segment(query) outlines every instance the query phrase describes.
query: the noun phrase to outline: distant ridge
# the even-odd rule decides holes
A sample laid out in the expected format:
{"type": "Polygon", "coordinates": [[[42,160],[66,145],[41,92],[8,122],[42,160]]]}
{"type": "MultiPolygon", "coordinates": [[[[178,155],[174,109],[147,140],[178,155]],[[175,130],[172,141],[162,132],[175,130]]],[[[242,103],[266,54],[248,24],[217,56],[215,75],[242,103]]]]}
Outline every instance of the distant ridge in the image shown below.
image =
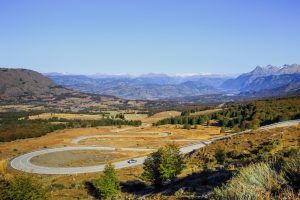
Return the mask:
{"type": "Polygon", "coordinates": [[[108,75],[89,76],[77,75],[46,75],[56,83],[65,87],[91,93],[111,95],[126,99],[145,100],[154,100],[163,99],[171,97],[180,97],[207,94],[218,94],[221,92],[218,88],[223,82],[229,78],[228,76],[216,75],[202,75],[180,76],[174,76],[163,74],[155,74],[151,73],[138,76],[108,75]]]}
{"type": "Polygon", "coordinates": [[[248,73],[242,74],[236,78],[227,80],[221,85],[221,88],[226,89],[230,89],[239,91],[243,93],[248,93],[254,92],[258,94],[260,90],[269,91],[276,88],[294,84],[298,84],[300,80],[300,65],[296,64],[290,65],[285,65],[281,67],[278,67],[270,65],[263,67],[258,66],[252,71],[248,73]]]}
{"type": "Polygon", "coordinates": [[[257,94],[262,95],[263,93],[257,91],[262,90],[267,91],[272,93],[272,89],[286,86],[286,89],[282,91],[289,93],[296,90],[286,91],[290,88],[292,88],[292,84],[296,84],[299,82],[300,70],[300,65],[293,64],[279,67],[271,65],[264,67],[258,66],[250,72],[242,74],[234,79],[233,77],[228,75],[208,74],[188,74],[180,76],[176,75],[160,74],[155,74],[153,73],[136,76],[128,75],[104,75],[102,74],[86,76],[82,75],[47,74],[47,76],[59,85],[69,88],[89,93],[111,95],[126,99],[145,100],[173,99],[187,97],[209,95],[237,94],[248,95],[257,94]]]}

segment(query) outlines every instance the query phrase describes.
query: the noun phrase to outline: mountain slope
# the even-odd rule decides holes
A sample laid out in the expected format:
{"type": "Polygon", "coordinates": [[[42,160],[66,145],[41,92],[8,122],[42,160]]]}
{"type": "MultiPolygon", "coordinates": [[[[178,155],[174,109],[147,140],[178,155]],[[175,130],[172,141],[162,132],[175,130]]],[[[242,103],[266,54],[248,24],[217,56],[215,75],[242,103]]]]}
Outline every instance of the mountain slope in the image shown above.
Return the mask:
{"type": "Polygon", "coordinates": [[[281,75],[272,75],[263,77],[259,77],[254,80],[246,86],[242,89],[244,90],[249,91],[257,91],[261,90],[272,89],[287,85],[288,84],[300,83],[300,74],[285,74],[281,75]]]}
{"type": "Polygon", "coordinates": [[[300,81],[297,82],[289,83],[285,85],[274,88],[268,89],[263,89],[256,91],[250,91],[242,92],[241,91],[240,96],[247,97],[259,97],[278,96],[283,96],[287,95],[300,94],[300,81]]]}
{"type": "MultiPolygon", "coordinates": [[[[230,79],[224,82],[221,86],[221,88],[226,89],[232,89],[237,90],[243,93],[256,92],[263,90],[270,90],[285,86],[286,85],[298,84],[300,80],[300,65],[294,64],[292,65],[285,65],[282,67],[276,67],[269,65],[263,68],[258,66],[252,71],[248,73],[243,74],[234,79],[230,79]]],[[[283,91],[288,92],[287,89],[283,91]]]]}
{"type": "Polygon", "coordinates": [[[113,96],[89,94],[68,89],[58,86],[51,80],[39,73],[31,70],[23,69],[14,69],[0,68],[0,104],[5,105],[9,104],[18,105],[24,104],[28,105],[41,106],[48,110],[54,111],[58,110],[59,112],[63,111],[80,112],[100,112],[104,110],[139,108],[143,106],[146,102],[128,101],[113,96]]]}
{"type": "Polygon", "coordinates": [[[37,96],[40,95],[59,93],[68,92],[65,89],[57,87],[54,82],[37,72],[31,70],[23,69],[12,69],[0,68],[0,98],[9,98],[22,96],[27,95],[37,96]]]}

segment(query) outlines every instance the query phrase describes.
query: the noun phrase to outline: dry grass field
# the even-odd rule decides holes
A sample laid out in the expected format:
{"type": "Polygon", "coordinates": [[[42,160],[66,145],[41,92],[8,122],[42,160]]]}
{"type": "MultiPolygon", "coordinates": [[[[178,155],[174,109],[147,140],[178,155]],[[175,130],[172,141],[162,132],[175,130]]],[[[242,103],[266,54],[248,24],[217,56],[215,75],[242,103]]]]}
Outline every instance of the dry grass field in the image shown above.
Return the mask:
{"type": "MultiPolygon", "coordinates": [[[[147,141],[169,140],[172,142],[171,140],[204,140],[209,138],[221,136],[220,129],[219,127],[209,126],[210,127],[198,125],[195,129],[186,130],[188,129],[182,129],[183,125],[166,125],[158,127],[152,126],[147,126],[139,128],[127,129],[122,131],[117,134],[121,137],[113,138],[109,138],[117,143],[114,144],[118,145],[118,140],[122,139],[123,140],[127,140],[127,145],[131,143],[133,144],[135,143],[134,139],[147,141]]],[[[101,140],[104,138],[92,138],[90,140],[101,140]]],[[[121,144],[123,143],[121,140],[121,144]]]]}
{"type": "MultiPolygon", "coordinates": [[[[142,139],[141,136],[145,136],[143,141],[144,141],[143,145],[147,145],[147,142],[151,143],[151,140],[155,141],[162,139],[162,137],[158,135],[153,137],[152,139],[148,138],[150,134],[148,133],[159,132],[168,132],[171,134],[168,136],[163,138],[167,140],[182,139],[189,139],[193,140],[198,139],[205,139],[220,136],[220,130],[216,127],[212,127],[198,126],[198,129],[194,129],[188,130],[182,129],[181,126],[171,125],[167,125],[159,127],[129,127],[123,126],[122,128],[112,127],[104,127],[84,128],[68,129],[56,131],[48,134],[42,137],[18,140],[10,142],[0,143],[0,159],[8,159],[17,155],[39,149],[50,147],[77,146],[71,143],[72,139],[82,136],[105,135],[110,135],[112,134],[126,137],[111,138],[107,138],[106,141],[110,141],[109,146],[125,147],[132,146],[136,146],[137,141],[133,141],[134,134],[138,136],[137,139],[142,139]]],[[[106,146],[105,144],[101,144],[101,142],[96,141],[95,145],[100,146],[106,146]]],[[[167,142],[162,142],[161,145],[163,145],[167,142]]],[[[88,140],[89,144],[92,144],[92,142],[88,140]]]]}
{"type": "MultiPolygon", "coordinates": [[[[56,118],[62,118],[72,120],[100,120],[104,117],[103,116],[102,114],[78,114],[60,113],[43,113],[41,114],[29,116],[29,119],[33,120],[36,119],[50,119],[55,117],[56,118]]],[[[131,114],[124,114],[126,120],[141,120],[146,118],[149,116],[146,114],[138,114],[135,113],[131,114]]],[[[110,116],[116,117],[114,116],[117,114],[122,113],[122,111],[116,112],[118,111],[108,111],[109,114],[105,114],[105,117],[110,116]]]]}
{"type": "Polygon", "coordinates": [[[36,119],[44,119],[57,118],[61,118],[73,120],[98,120],[102,119],[102,115],[98,114],[76,114],[58,113],[43,113],[41,114],[29,116],[29,119],[33,120],[36,119]]]}
{"type": "Polygon", "coordinates": [[[147,118],[149,116],[146,114],[125,114],[125,119],[128,120],[142,120],[147,118]]]}
{"type": "MultiPolygon", "coordinates": [[[[160,112],[155,114],[152,116],[144,118],[140,118],[141,121],[145,123],[154,123],[159,121],[160,120],[167,118],[180,116],[181,114],[181,112],[177,111],[163,111],[165,112],[160,112]]],[[[215,108],[217,109],[206,110],[193,113],[189,114],[192,115],[204,115],[213,113],[223,110],[219,108],[215,108]]]]}
{"type": "Polygon", "coordinates": [[[161,112],[154,114],[154,115],[147,118],[142,119],[142,122],[147,123],[154,123],[162,119],[167,118],[179,116],[181,115],[181,112],[177,111],[163,111],[165,112],[161,112]]]}
{"type": "MultiPolygon", "coordinates": [[[[110,162],[115,162],[125,160],[129,157],[134,157],[141,156],[141,153],[126,151],[107,151],[87,150],[78,150],[74,151],[69,151],[55,152],[37,156],[31,159],[31,163],[41,166],[52,167],[82,167],[103,164],[110,162]]],[[[145,155],[150,152],[144,152],[145,155]]]]}
{"type": "Polygon", "coordinates": [[[4,105],[0,106],[0,112],[7,112],[12,110],[15,111],[31,111],[44,110],[45,108],[44,106],[40,106],[28,105],[4,105]]]}
{"type": "Polygon", "coordinates": [[[215,108],[217,109],[212,109],[208,110],[200,111],[193,113],[189,114],[193,116],[194,115],[206,115],[221,111],[223,110],[220,108],[215,108]]]}

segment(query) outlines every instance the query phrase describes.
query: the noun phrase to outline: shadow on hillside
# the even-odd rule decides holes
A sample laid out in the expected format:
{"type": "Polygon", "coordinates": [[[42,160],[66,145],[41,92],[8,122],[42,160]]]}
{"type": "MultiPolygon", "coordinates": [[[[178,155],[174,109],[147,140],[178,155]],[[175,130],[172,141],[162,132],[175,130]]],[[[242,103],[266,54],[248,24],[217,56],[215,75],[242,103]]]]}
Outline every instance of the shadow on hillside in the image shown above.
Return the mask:
{"type": "Polygon", "coordinates": [[[84,183],[85,188],[88,194],[96,199],[101,199],[101,195],[99,189],[96,187],[95,187],[93,183],[87,181],[87,182],[84,183]]]}
{"type": "Polygon", "coordinates": [[[121,182],[122,190],[124,192],[136,195],[137,196],[145,196],[153,194],[160,193],[166,196],[173,196],[178,191],[182,192],[193,193],[195,196],[200,197],[209,193],[214,187],[222,185],[224,183],[232,177],[233,173],[232,171],[224,170],[220,170],[218,171],[212,171],[208,172],[208,171],[198,173],[194,173],[181,178],[177,178],[177,179],[171,182],[164,184],[161,188],[157,189],[147,185],[143,181],[137,180],[132,180],[124,182],[121,182]]]}

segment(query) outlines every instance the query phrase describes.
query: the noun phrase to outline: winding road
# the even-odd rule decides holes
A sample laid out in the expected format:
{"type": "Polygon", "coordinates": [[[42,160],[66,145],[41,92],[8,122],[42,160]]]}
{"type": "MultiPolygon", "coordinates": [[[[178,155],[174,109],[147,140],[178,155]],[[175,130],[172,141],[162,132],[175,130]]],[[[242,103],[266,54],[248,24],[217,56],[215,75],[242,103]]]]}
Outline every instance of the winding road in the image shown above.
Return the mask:
{"type": "MultiPolygon", "coordinates": [[[[92,138],[140,138],[153,138],[153,136],[142,135],[138,136],[134,135],[133,136],[127,135],[129,136],[117,135],[95,135],[91,136],[82,136],[72,139],[71,143],[75,144],[79,144],[81,141],[92,138]]],[[[191,139],[161,139],[158,141],[163,142],[196,142],[198,141],[199,143],[199,140],[191,139]]],[[[157,134],[161,137],[165,137],[169,135],[169,133],[163,132],[158,132],[160,133],[156,133],[157,134]]],[[[151,134],[149,133],[142,133],[145,134],[151,134]]],[[[130,140],[133,141],[137,141],[135,140],[130,140]]],[[[154,133],[150,133],[153,134],[155,134],[154,133]]]]}
{"type": "MultiPolygon", "coordinates": [[[[169,135],[170,135],[170,133],[164,132],[144,132],[142,133],[147,135],[142,135],[136,136],[138,135],[113,135],[109,134],[103,135],[84,136],[82,136],[72,139],[71,143],[76,144],[77,144],[83,140],[89,139],[92,138],[133,138],[138,137],[147,138],[145,137],[153,138],[153,136],[146,134],[155,134],[160,136],[161,137],[165,137],[169,135]]],[[[120,132],[122,131],[117,131],[120,132]]]]}
{"type": "MultiPolygon", "coordinates": [[[[124,148],[108,147],[86,146],[77,146],[75,147],[67,147],[51,148],[35,151],[25,154],[19,156],[11,160],[10,165],[13,169],[31,173],[44,174],[74,174],[89,173],[103,171],[105,165],[102,164],[100,165],[84,167],[69,167],[65,168],[61,167],[50,167],[38,166],[31,163],[30,159],[36,156],[49,153],[56,152],[74,150],[97,150],[106,151],[118,150],[127,151],[149,151],[154,149],[132,148],[124,148]]],[[[251,130],[241,132],[232,134],[225,136],[200,141],[196,141],[193,143],[180,148],[180,151],[184,154],[189,153],[195,150],[202,148],[207,145],[215,141],[224,139],[229,138],[233,136],[251,131],[251,130]]],[[[133,158],[138,162],[130,163],[126,160],[113,163],[116,169],[135,166],[142,164],[146,158],[146,156],[137,158],[133,158]]],[[[297,125],[300,121],[300,120],[291,120],[289,121],[276,123],[269,125],[261,127],[260,129],[269,129],[297,125]]],[[[77,143],[81,140],[91,136],[87,136],[83,137],[76,138],[71,142],[77,143]]]]}

